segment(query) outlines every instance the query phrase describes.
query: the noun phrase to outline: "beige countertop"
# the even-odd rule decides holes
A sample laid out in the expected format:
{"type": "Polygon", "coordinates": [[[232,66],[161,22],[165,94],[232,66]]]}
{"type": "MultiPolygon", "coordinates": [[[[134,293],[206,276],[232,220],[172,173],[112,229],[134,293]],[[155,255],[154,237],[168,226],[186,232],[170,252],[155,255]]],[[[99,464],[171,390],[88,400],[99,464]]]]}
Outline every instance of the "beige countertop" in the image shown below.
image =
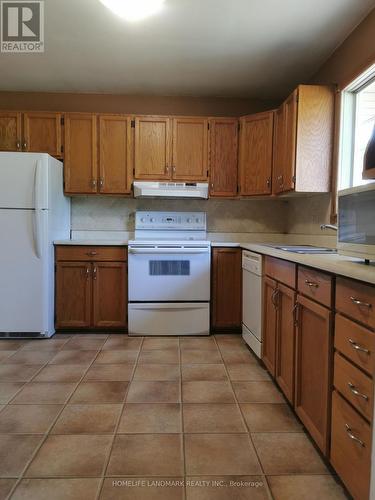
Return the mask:
{"type": "Polygon", "coordinates": [[[124,240],[118,239],[119,240],[102,239],[104,240],[99,239],[95,240],[96,239],[73,239],[69,240],[58,240],[54,241],[54,245],[60,245],[83,246],[128,246],[128,240],[124,240]]]}

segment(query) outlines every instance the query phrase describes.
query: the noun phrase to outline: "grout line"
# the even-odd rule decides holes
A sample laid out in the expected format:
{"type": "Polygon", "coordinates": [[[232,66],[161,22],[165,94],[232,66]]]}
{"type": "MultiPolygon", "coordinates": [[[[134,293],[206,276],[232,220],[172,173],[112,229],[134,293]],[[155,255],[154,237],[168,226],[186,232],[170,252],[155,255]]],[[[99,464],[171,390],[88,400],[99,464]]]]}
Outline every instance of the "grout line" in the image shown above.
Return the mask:
{"type": "Polygon", "coordinates": [[[181,430],[181,438],[180,436],[182,447],[182,451],[181,449],[183,464],[183,496],[184,500],[186,500],[187,496],[186,481],[186,463],[185,442],[184,419],[183,391],[182,368],[182,358],[181,341],[181,337],[178,337],[179,360],[180,382],[180,408],[181,430]]]}

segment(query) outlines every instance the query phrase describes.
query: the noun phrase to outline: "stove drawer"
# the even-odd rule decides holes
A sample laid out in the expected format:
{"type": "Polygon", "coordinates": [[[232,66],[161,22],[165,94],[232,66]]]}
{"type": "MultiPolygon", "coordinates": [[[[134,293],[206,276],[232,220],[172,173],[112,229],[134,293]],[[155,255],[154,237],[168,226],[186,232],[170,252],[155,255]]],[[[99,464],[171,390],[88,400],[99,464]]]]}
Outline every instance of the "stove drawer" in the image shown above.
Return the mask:
{"type": "Polygon", "coordinates": [[[149,303],[135,304],[130,303],[128,306],[128,331],[129,335],[153,336],[196,335],[209,335],[209,328],[210,310],[209,303],[149,303]]]}

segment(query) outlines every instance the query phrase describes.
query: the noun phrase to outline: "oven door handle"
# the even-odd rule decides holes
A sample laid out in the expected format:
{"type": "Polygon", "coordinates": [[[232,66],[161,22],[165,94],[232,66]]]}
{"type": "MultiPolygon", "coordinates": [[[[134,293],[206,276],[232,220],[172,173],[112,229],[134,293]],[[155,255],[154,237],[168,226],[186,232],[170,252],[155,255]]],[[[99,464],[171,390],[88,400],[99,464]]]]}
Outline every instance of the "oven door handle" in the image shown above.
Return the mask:
{"type": "Polygon", "coordinates": [[[206,248],[135,248],[129,247],[128,252],[131,254],[144,254],[153,255],[157,254],[161,255],[172,254],[170,255],[177,254],[203,254],[208,253],[210,249],[205,247],[206,248]]]}

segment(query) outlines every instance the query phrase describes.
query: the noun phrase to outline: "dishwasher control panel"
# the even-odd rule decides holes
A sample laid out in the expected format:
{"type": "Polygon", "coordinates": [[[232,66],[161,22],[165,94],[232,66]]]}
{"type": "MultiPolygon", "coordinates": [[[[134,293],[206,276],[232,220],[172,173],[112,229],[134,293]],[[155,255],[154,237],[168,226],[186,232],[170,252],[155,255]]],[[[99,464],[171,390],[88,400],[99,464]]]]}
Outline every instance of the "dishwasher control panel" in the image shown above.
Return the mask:
{"type": "Polygon", "coordinates": [[[262,274],[263,260],[263,256],[260,254],[246,250],[243,250],[242,255],[242,268],[247,271],[251,272],[254,274],[261,276],[262,274]]]}

